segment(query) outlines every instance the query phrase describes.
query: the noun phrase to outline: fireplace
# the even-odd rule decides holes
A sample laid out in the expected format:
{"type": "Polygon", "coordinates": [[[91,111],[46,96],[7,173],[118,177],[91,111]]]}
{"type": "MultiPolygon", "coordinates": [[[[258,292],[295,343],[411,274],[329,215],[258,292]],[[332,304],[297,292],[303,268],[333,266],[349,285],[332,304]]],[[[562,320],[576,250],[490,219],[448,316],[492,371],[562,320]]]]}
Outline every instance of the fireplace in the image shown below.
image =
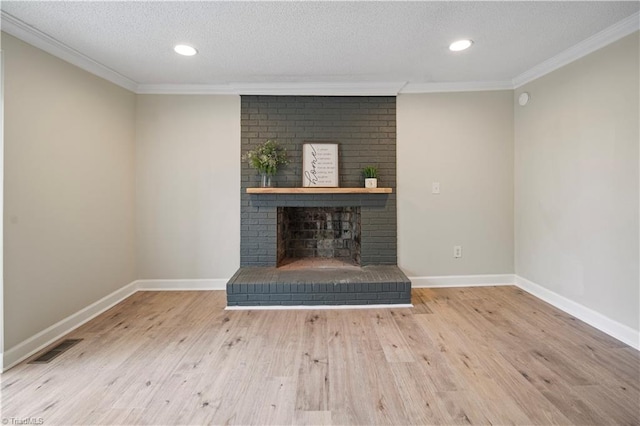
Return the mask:
{"type": "MultiPolygon", "coordinates": [[[[282,242],[278,240],[278,216],[281,208],[299,207],[328,208],[358,208],[360,219],[359,255],[354,256],[350,262],[361,266],[376,265],[397,265],[396,163],[396,97],[248,96],[241,96],[242,154],[268,139],[275,139],[286,149],[290,164],[281,168],[274,177],[274,186],[295,188],[302,186],[302,152],[304,143],[311,141],[335,142],[339,144],[339,187],[364,187],[362,168],[367,165],[377,165],[379,174],[379,186],[391,188],[390,194],[247,194],[246,189],[259,185],[259,176],[245,161],[241,161],[241,231],[240,266],[277,267],[284,258],[282,242]]],[[[334,242],[323,241],[319,252],[317,247],[304,247],[316,251],[315,256],[328,255],[329,245],[340,245],[334,238],[334,242]]]]}
{"type": "Polygon", "coordinates": [[[306,259],[314,260],[303,264],[312,264],[317,267],[344,265],[360,265],[361,256],[360,251],[361,228],[360,221],[360,207],[277,207],[277,266],[283,266],[306,259]]]}
{"type": "Polygon", "coordinates": [[[246,152],[268,139],[275,139],[286,149],[290,163],[280,169],[274,177],[275,187],[298,189],[302,184],[303,145],[311,141],[339,143],[339,188],[363,188],[362,168],[368,165],[377,166],[379,174],[379,186],[391,189],[388,193],[345,192],[341,193],[320,192],[312,193],[303,191],[256,193],[247,189],[258,186],[258,175],[244,160],[241,164],[241,225],[240,268],[227,284],[227,302],[229,306],[406,304],[410,303],[411,282],[397,266],[396,164],[396,98],[386,96],[338,97],[322,96],[241,96],[241,154],[246,152]],[[299,267],[300,261],[288,263],[293,259],[302,259],[311,268],[299,267]]]}

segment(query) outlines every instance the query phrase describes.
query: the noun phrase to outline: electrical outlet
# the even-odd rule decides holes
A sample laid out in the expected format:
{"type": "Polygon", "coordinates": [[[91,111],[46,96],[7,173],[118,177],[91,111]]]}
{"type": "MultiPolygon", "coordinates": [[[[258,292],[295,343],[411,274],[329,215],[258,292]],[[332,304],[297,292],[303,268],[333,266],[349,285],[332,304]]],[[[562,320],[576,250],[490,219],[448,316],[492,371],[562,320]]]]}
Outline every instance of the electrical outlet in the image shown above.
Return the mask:
{"type": "Polygon", "coordinates": [[[462,246],[454,246],[454,258],[461,258],[462,256],[462,246]]]}
{"type": "Polygon", "coordinates": [[[438,182],[433,182],[432,185],[432,194],[440,194],[440,183],[438,182]]]}

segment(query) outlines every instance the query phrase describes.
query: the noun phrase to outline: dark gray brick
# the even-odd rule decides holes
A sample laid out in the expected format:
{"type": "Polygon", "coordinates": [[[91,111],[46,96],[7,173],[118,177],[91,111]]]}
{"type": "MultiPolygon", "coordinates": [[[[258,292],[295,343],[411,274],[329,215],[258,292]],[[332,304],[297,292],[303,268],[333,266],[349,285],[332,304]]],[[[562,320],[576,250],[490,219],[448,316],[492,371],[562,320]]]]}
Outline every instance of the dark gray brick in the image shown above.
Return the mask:
{"type": "Polygon", "coordinates": [[[269,295],[265,294],[253,293],[255,294],[248,294],[246,300],[251,301],[264,301],[269,299],[269,295]]]}
{"type": "Polygon", "coordinates": [[[385,293],[378,293],[378,299],[381,300],[396,300],[400,298],[400,293],[398,292],[389,292],[385,293]]]}
{"type": "Polygon", "coordinates": [[[246,301],[248,296],[247,294],[230,294],[232,295],[228,295],[227,298],[228,302],[237,302],[246,301]]]}
{"type": "Polygon", "coordinates": [[[292,300],[292,295],[290,294],[270,294],[269,296],[269,300],[272,301],[281,301],[292,300]]]}
{"type": "Polygon", "coordinates": [[[356,295],[356,299],[361,300],[361,299],[372,300],[377,300],[378,298],[376,293],[357,293],[356,295]]]}
{"type": "Polygon", "coordinates": [[[313,294],[313,300],[318,301],[331,301],[335,300],[335,294],[331,293],[323,293],[317,294],[313,294]]]}
{"type": "Polygon", "coordinates": [[[301,293],[295,293],[297,294],[292,294],[291,297],[292,300],[300,300],[298,301],[312,300],[313,298],[313,294],[301,293]]]}
{"type": "Polygon", "coordinates": [[[341,300],[351,300],[356,299],[355,293],[335,293],[335,299],[336,301],[341,300]]]}

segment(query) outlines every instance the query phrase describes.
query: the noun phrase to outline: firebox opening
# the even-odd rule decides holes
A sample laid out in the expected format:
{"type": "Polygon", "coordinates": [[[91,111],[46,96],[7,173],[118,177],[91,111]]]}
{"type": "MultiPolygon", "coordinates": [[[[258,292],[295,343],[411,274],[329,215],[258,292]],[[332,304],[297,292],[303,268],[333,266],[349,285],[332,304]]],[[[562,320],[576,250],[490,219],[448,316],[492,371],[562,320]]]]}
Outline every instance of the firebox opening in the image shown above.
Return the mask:
{"type": "Polygon", "coordinates": [[[289,267],[302,264],[306,267],[328,268],[360,265],[360,207],[277,207],[277,267],[289,267]]]}

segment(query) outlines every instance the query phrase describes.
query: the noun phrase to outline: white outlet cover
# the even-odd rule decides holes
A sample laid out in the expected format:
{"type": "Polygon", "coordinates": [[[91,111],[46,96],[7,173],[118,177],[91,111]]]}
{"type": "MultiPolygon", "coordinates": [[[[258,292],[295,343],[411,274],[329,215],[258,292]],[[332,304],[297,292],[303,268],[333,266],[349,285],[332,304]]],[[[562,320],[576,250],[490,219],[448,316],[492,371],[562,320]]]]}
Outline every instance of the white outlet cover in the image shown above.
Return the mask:
{"type": "Polygon", "coordinates": [[[440,183],[438,182],[433,182],[432,185],[432,193],[435,194],[439,194],[440,192],[440,183]]]}

